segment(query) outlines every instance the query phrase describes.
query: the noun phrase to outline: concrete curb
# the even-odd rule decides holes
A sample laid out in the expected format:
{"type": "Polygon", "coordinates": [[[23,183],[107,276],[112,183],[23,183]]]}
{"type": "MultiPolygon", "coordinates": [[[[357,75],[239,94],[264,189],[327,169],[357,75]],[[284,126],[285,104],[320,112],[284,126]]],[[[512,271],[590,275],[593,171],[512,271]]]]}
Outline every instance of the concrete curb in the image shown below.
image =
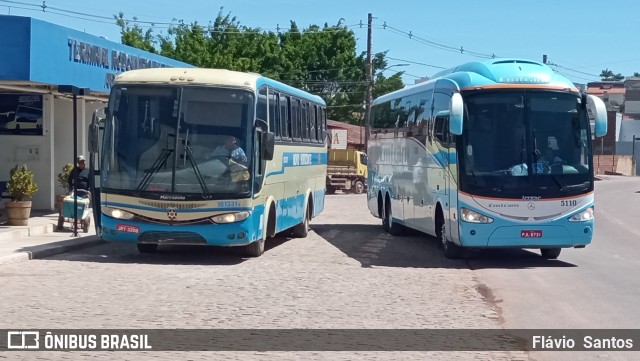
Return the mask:
{"type": "Polygon", "coordinates": [[[55,232],[54,231],[54,224],[44,224],[40,225],[20,226],[9,226],[16,229],[9,231],[0,232],[0,241],[8,240],[12,240],[17,238],[21,238],[33,236],[38,236],[55,232]]]}
{"type": "Polygon", "coordinates": [[[5,264],[16,263],[34,259],[38,259],[69,252],[106,243],[106,241],[94,235],[92,236],[87,236],[76,239],[72,239],[61,241],[30,247],[30,250],[17,252],[4,256],[0,256],[0,265],[5,264]]]}

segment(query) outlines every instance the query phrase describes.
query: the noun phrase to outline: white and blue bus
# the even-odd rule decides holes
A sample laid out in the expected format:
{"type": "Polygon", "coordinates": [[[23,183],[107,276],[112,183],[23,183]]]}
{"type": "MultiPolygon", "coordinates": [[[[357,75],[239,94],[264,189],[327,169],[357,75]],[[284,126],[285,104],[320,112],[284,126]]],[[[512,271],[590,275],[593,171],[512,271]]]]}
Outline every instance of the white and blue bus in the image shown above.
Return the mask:
{"type": "Polygon", "coordinates": [[[540,249],[543,257],[553,259],[558,257],[562,248],[571,247],[581,248],[591,242],[594,228],[594,173],[592,155],[592,133],[599,137],[605,135],[607,128],[606,109],[599,98],[580,93],[574,84],[542,63],[516,59],[493,59],[488,61],[467,63],[438,73],[429,81],[402,89],[380,97],[373,102],[371,115],[367,123],[369,174],[368,208],[373,215],[382,219],[383,228],[396,236],[408,228],[420,231],[439,238],[446,257],[458,259],[466,248],[512,247],[540,249]]]}
{"type": "Polygon", "coordinates": [[[99,169],[93,197],[98,232],[104,240],[135,242],[140,252],[154,252],[159,245],[198,245],[243,246],[247,256],[258,256],[263,253],[266,239],[289,229],[295,237],[307,237],[310,220],[324,209],[327,154],[325,103],[321,98],[259,75],[217,69],[175,68],[131,70],[116,76],[104,117],[96,118],[91,128],[89,146],[93,168],[99,169]]]}

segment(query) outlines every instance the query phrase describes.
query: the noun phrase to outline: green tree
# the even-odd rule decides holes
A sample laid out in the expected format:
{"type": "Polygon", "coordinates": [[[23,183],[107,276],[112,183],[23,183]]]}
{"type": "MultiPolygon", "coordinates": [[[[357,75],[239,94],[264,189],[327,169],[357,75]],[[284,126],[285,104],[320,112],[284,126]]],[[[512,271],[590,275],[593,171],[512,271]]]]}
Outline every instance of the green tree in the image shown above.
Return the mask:
{"type": "MultiPolygon", "coordinates": [[[[328,118],[358,124],[362,119],[366,87],[365,54],[356,55],[356,35],[342,24],[342,19],[335,25],[312,25],[304,29],[299,28],[295,21],[291,21],[288,28],[275,32],[244,26],[239,21],[221,8],[214,20],[205,27],[197,23],[187,24],[181,22],[169,28],[166,35],[154,36],[151,29],[144,32],[138,24],[128,22],[122,13],[115,19],[120,26],[123,44],[133,46],[200,67],[225,69],[258,73],[321,96],[328,104],[328,118]]],[[[373,92],[376,96],[402,87],[401,72],[388,78],[381,76],[374,77],[373,92]]],[[[374,71],[386,68],[385,53],[377,53],[373,59],[374,71]]]]}
{"type": "Polygon", "coordinates": [[[127,45],[134,47],[153,53],[158,53],[154,46],[153,32],[150,27],[145,33],[142,28],[136,23],[137,19],[135,16],[132,22],[124,18],[124,14],[121,12],[116,16],[114,16],[116,23],[121,29],[121,43],[127,45]]]}

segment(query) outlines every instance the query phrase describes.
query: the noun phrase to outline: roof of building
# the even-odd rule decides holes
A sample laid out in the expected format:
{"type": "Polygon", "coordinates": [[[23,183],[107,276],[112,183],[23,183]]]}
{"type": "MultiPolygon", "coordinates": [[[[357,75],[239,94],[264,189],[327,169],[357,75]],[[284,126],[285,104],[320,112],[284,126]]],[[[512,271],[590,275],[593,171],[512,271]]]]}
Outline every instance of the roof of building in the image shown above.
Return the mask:
{"type": "Polygon", "coordinates": [[[591,82],[587,84],[587,93],[592,95],[599,96],[605,94],[605,93],[610,94],[625,94],[625,86],[624,82],[620,81],[601,81],[599,82],[591,82]]]}

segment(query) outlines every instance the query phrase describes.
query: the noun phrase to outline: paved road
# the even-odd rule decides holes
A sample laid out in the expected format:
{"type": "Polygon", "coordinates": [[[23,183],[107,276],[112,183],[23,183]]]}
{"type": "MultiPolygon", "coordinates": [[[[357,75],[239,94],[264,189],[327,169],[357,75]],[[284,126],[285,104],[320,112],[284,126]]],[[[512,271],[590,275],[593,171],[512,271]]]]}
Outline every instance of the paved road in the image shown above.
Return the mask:
{"type": "MultiPolygon", "coordinates": [[[[564,249],[557,262],[541,260],[537,252],[521,251],[499,251],[483,252],[467,262],[482,284],[486,284],[492,292],[501,309],[506,328],[610,328],[615,329],[636,328],[640,326],[640,237],[640,178],[611,177],[596,183],[596,224],[593,243],[584,249],[564,249]]],[[[530,355],[537,360],[640,360],[640,352],[612,352],[550,353],[544,352],[530,355]]]]}
{"type": "MultiPolygon", "coordinates": [[[[112,243],[40,260],[0,266],[1,299],[0,306],[0,328],[343,328],[500,328],[499,310],[491,301],[491,292],[479,286],[475,274],[464,261],[451,261],[443,258],[434,240],[419,236],[395,238],[383,232],[378,221],[368,213],[364,195],[337,194],[327,197],[326,211],[312,222],[312,231],[307,239],[273,239],[263,257],[245,260],[232,250],[217,248],[162,248],[158,254],[139,255],[134,246],[112,243]]],[[[0,353],[0,359],[79,359],[87,355],[102,359],[143,359],[164,360],[187,359],[335,359],[496,360],[526,360],[526,354],[493,352],[475,353],[364,352],[232,353],[95,353],[0,353]]]]}

